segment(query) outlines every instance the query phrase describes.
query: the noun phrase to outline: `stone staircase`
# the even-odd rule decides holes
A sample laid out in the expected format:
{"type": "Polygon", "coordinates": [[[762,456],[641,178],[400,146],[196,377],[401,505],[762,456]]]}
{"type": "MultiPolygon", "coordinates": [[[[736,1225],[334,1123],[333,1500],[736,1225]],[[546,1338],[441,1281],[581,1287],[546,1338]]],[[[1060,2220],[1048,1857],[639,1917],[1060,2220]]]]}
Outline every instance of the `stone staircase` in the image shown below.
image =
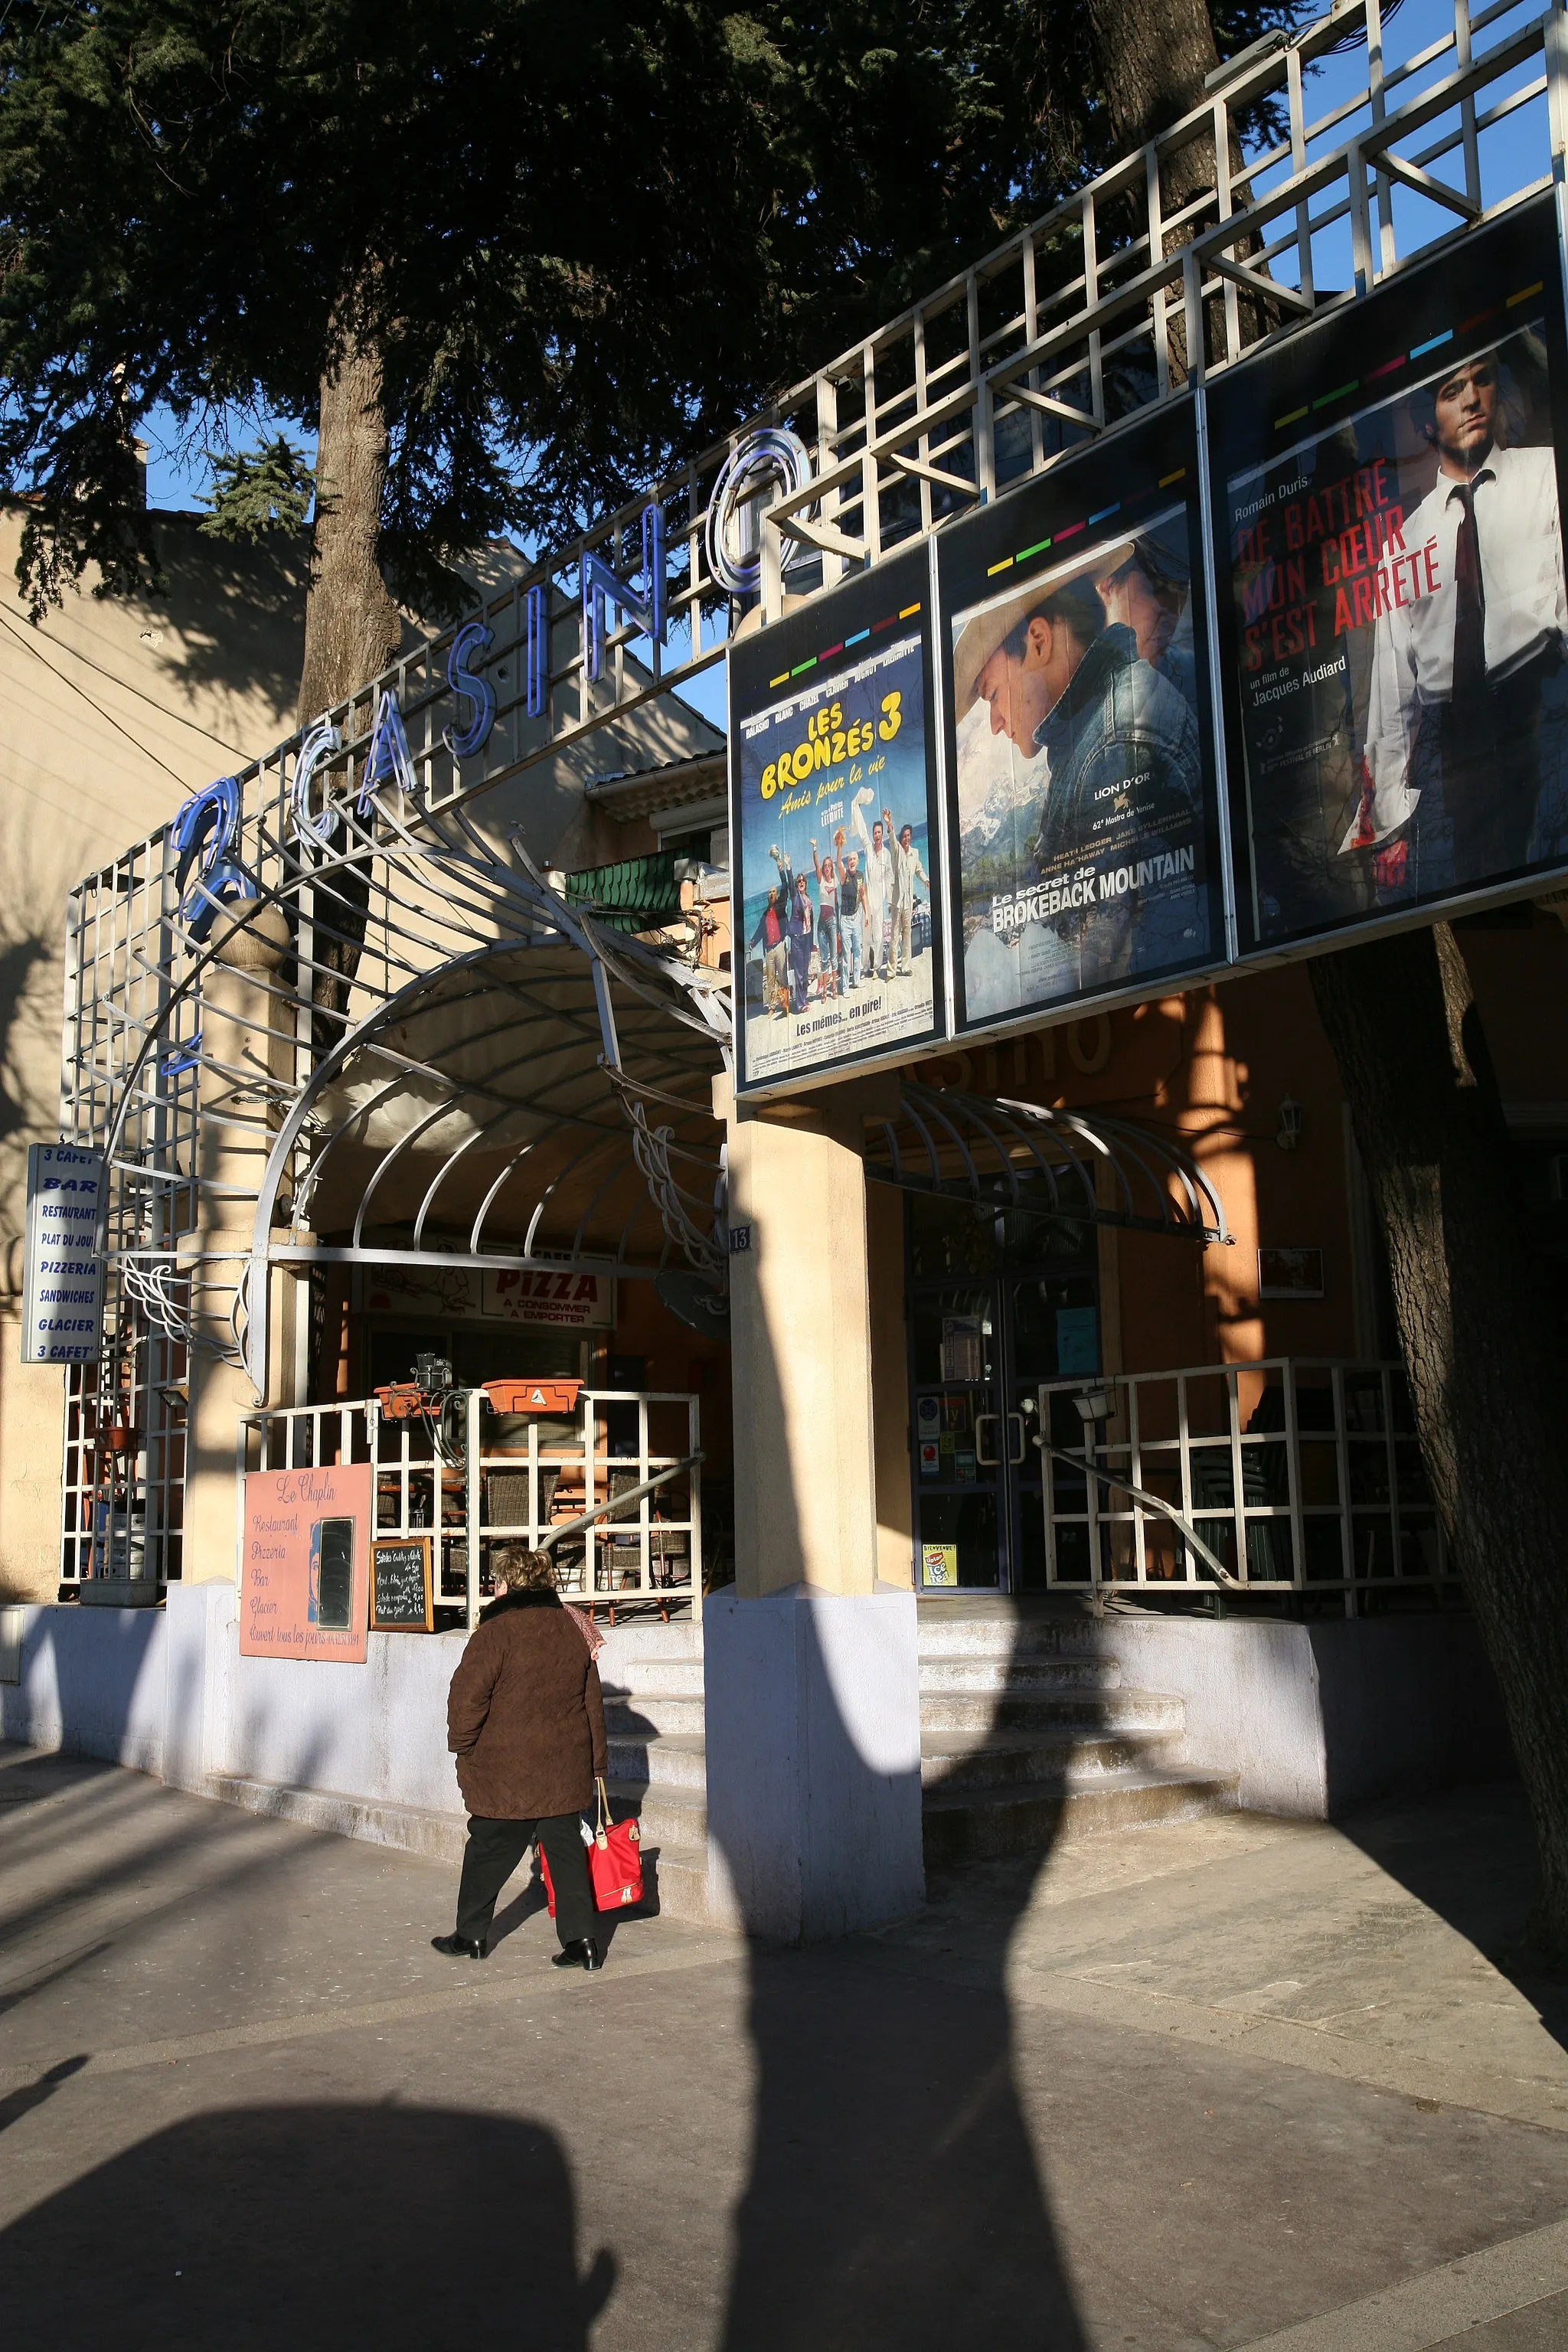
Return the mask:
{"type": "Polygon", "coordinates": [[[609,1795],[615,1818],[637,1813],[644,1848],[646,1885],[668,1916],[700,1923],[708,1917],[708,1864],[703,1659],[696,1628],[689,1623],[620,1625],[611,1632],[599,1661],[605,1693],[609,1795]]]}
{"type": "Polygon", "coordinates": [[[1205,1770],[1189,1760],[1184,1702],[1180,1698],[1126,1687],[1114,1654],[1114,1620],[1052,1613],[1002,1601],[921,1602],[919,1640],[925,1860],[930,1866],[1042,1850],[1065,1839],[1233,1809],[1236,1776],[1205,1770]]]}
{"type": "MultiPolygon", "coordinates": [[[[942,1601],[920,1604],[919,1643],[925,1859],[929,1867],[1046,1849],[1067,1839],[1233,1809],[1237,1778],[1191,1762],[1182,1699],[1125,1685],[1115,1654],[1115,1622],[996,1601],[942,1601]]],[[[610,1793],[616,1816],[639,1815],[651,1891],[668,1916],[700,1923],[709,1918],[703,1655],[692,1625],[620,1625],[613,1631],[599,1661],[605,1696],[610,1793]]]]}

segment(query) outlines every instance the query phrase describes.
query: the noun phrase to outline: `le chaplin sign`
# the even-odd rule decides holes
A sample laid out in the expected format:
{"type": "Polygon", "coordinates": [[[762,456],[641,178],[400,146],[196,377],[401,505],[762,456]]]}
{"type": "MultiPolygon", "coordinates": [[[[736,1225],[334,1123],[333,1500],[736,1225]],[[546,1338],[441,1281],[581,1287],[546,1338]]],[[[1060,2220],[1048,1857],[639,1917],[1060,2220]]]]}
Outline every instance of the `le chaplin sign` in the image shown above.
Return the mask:
{"type": "Polygon", "coordinates": [[[247,1474],[238,1644],[242,1655],[364,1664],[367,1654],[369,1586],[368,1560],[373,1507],[373,1466],[364,1464],[247,1474]]]}

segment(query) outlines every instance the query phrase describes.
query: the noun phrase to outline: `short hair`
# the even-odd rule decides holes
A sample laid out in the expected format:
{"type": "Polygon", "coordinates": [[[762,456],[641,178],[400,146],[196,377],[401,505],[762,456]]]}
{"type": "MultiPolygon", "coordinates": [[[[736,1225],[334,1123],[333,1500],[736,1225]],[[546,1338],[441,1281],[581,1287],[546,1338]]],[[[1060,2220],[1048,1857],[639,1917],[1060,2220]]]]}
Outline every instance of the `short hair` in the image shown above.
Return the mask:
{"type": "Polygon", "coordinates": [[[1522,398],[1517,378],[1505,355],[1506,349],[1524,339],[1510,337],[1509,345],[1497,345],[1472,353],[1454,362],[1449,368],[1412,389],[1407,396],[1410,414],[1415,425],[1429,440],[1436,435],[1436,398],[1442,388],[1469,370],[1487,366],[1492,373],[1498,392],[1494,415],[1494,439],[1497,446],[1509,446],[1522,438],[1525,419],[1522,398]]]}
{"type": "Polygon", "coordinates": [[[558,1578],[551,1552],[533,1549],[521,1541],[510,1541],[493,1547],[491,1553],[492,1576],[497,1585],[513,1591],[557,1591],[558,1578]]]}
{"type": "Polygon", "coordinates": [[[1061,583],[1036,604],[1007,635],[999,649],[1010,659],[1022,660],[1026,655],[1029,625],[1037,618],[1051,626],[1065,625],[1086,649],[1095,643],[1105,628],[1105,611],[1096,590],[1087,578],[1079,578],[1061,583]]]}

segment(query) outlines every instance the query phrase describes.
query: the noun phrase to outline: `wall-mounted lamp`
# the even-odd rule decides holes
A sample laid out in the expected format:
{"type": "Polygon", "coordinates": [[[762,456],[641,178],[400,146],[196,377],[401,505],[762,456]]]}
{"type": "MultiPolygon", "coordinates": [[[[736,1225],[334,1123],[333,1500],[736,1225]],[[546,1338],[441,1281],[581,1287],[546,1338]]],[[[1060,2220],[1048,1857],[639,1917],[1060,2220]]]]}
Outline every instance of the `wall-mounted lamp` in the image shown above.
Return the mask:
{"type": "Polygon", "coordinates": [[[1292,1151],[1297,1148],[1301,1133],[1303,1119],[1302,1107],[1288,1093],[1279,1105],[1279,1127],[1276,1139],[1279,1148],[1285,1151],[1292,1151]]]}

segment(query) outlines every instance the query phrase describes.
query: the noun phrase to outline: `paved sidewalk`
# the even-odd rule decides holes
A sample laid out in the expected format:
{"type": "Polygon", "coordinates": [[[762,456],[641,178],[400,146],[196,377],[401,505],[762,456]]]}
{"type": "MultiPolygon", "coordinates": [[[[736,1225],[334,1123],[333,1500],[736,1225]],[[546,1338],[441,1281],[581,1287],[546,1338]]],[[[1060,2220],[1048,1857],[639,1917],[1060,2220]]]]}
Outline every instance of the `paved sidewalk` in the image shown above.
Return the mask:
{"type": "Polygon", "coordinates": [[[879,2352],[879,2347],[1405,2352],[1463,2336],[1479,2352],[1562,2352],[1568,2325],[1568,1993],[1510,1973],[1529,1897],[1529,1838],[1516,1795],[1496,1790],[1373,1812],[1341,1830],[1234,1817],[1128,1834],[948,1879],[913,1922],[804,1954],[768,1951],[660,1920],[622,1919],[602,1978],[561,1977],[538,1896],[514,1884],[498,1951],[482,1969],[441,1962],[426,1938],[450,1924],[452,1874],[419,1860],[247,1815],[110,1768],[0,1748],[0,2321],[8,2352],[94,2347],[568,2347],[640,2352],[879,2352]]]}

